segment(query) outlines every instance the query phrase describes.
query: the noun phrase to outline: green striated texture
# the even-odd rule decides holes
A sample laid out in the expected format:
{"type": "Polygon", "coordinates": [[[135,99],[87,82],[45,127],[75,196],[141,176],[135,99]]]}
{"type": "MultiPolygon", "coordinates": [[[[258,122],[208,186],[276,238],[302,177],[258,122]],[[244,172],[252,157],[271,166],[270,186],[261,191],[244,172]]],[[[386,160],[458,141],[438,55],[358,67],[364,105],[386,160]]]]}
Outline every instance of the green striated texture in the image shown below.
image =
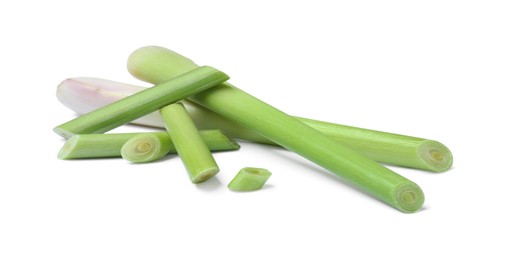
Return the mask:
{"type": "Polygon", "coordinates": [[[240,170],[228,185],[228,188],[233,191],[252,191],[261,189],[269,178],[270,178],[271,174],[268,170],[260,168],[247,167],[240,170]]]}
{"type": "Polygon", "coordinates": [[[375,161],[395,165],[437,172],[441,172],[446,171],[451,168],[453,162],[453,158],[449,149],[439,142],[415,137],[384,132],[348,126],[297,117],[302,122],[314,128],[345,146],[350,148],[366,157],[375,161]]]}
{"type": "Polygon", "coordinates": [[[74,135],[67,139],[65,143],[60,150],[57,158],[66,160],[71,159],[97,158],[120,157],[120,151],[122,146],[131,138],[137,135],[139,133],[119,133],[115,134],[92,134],[74,135]]]}
{"type": "MultiPolygon", "coordinates": [[[[112,133],[108,134],[89,134],[75,135],[68,139],[58,153],[58,159],[81,159],[96,158],[121,157],[121,150],[124,144],[136,136],[143,133],[112,133]]],[[[201,137],[208,146],[211,151],[222,151],[237,150],[241,147],[237,142],[227,136],[221,130],[201,130],[199,133],[201,137]]],[[[162,132],[150,132],[150,134],[154,134],[161,140],[167,141],[172,147],[166,152],[175,154],[176,152],[168,132],[164,131],[162,132]]]]}
{"type": "MultiPolygon", "coordinates": [[[[450,169],[453,162],[452,155],[449,149],[439,142],[427,139],[389,133],[343,125],[303,118],[295,117],[299,120],[370,159],[383,163],[437,172],[442,172],[450,169]]],[[[58,86],[57,96],[62,103],[76,112],[82,114],[110,103],[142,90],[146,88],[97,78],[72,78],[64,81],[58,86]]],[[[213,129],[218,128],[222,129],[235,138],[255,142],[269,144],[276,144],[266,138],[224,117],[188,100],[183,100],[184,105],[199,129],[213,129]]],[[[132,123],[159,127],[164,127],[160,114],[156,112],[140,118],[132,123]]]]}
{"type": "Polygon", "coordinates": [[[75,134],[80,134],[103,133],[122,125],[142,116],[159,109],[167,105],[178,101],[184,98],[214,86],[229,79],[227,75],[211,67],[206,66],[202,66],[186,72],[174,78],[159,83],[159,85],[147,89],[108,105],[88,113],[54,128],[55,132],[64,137],[67,138],[75,134]]]}
{"type": "Polygon", "coordinates": [[[161,109],[160,112],[164,120],[178,154],[185,166],[190,178],[193,183],[201,183],[211,178],[219,172],[219,168],[212,155],[208,147],[200,136],[197,129],[189,115],[181,103],[176,103],[167,106],[161,109]]]}
{"type": "MultiPolygon", "coordinates": [[[[317,164],[388,204],[404,212],[414,212],[421,208],[424,202],[424,195],[421,189],[413,182],[344,146],[311,127],[235,87],[227,82],[188,98],[191,100],[247,128],[252,130],[289,150],[293,151],[317,164]]],[[[155,84],[168,78],[174,74],[172,63],[176,59],[187,59],[182,56],[172,55],[166,59],[160,59],[159,53],[165,48],[158,48],[153,52],[153,47],[137,49],[130,57],[136,57],[129,61],[128,68],[138,78],[155,84]],[[164,73],[169,70],[173,71],[169,74],[164,73]],[[144,69],[148,63],[150,68],[144,69]]],[[[184,73],[187,69],[181,68],[179,72],[184,73]]]]}

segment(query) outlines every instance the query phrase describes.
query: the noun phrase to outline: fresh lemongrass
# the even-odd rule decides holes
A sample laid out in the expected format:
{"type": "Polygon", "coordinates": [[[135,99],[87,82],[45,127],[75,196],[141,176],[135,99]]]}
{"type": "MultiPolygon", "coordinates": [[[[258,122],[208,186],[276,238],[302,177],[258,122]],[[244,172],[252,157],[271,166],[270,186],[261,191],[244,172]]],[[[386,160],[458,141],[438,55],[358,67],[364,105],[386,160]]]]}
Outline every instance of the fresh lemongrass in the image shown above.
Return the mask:
{"type": "MultiPolygon", "coordinates": [[[[439,142],[427,139],[378,131],[343,125],[297,117],[297,119],[370,159],[379,162],[388,164],[437,172],[442,172],[451,168],[453,160],[450,150],[444,145],[439,142]]],[[[57,98],[66,106],[77,113],[83,114],[145,89],[144,87],[131,85],[103,79],[91,78],[71,78],[63,81],[57,88],[57,98]]],[[[213,129],[218,128],[222,129],[235,138],[261,143],[274,144],[270,140],[224,117],[188,100],[183,100],[184,105],[199,129],[213,129]]],[[[165,128],[158,111],[140,118],[132,123],[144,125],[165,128]]]]}
{"type": "MultiPolygon", "coordinates": [[[[89,134],[75,135],[68,139],[58,153],[58,158],[67,160],[72,159],[85,159],[96,158],[121,157],[121,148],[131,139],[142,133],[108,133],[106,134],[89,134]]],[[[198,132],[211,151],[222,151],[237,150],[241,147],[237,142],[232,139],[219,130],[202,130],[198,132]]],[[[162,132],[150,132],[150,134],[154,134],[161,140],[169,140],[169,143],[173,145],[168,132],[164,131],[162,132]]],[[[166,152],[172,155],[176,153],[175,149],[173,146],[166,152]]]]}
{"type": "Polygon", "coordinates": [[[54,131],[63,137],[68,138],[75,134],[80,134],[103,133],[129,122],[142,116],[155,111],[167,105],[178,101],[190,95],[195,94],[225,81],[230,78],[226,74],[208,66],[197,67],[165,82],[159,82],[159,85],[153,87],[137,93],[90,112],[54,128],[54,131]]]}
{"type": "Polygon", "coordinates": [[[171,149],[174,149],[173,143],[169,134],[162,135],[158,135],[153,133],[142,133],[135,136],[130,139],[122,146],[121,151],[121,157],[131,162],[136,163],[150,162],[158,160],[166,156],[171,149]]]}
{"type": "MultiPolygon", "coordinates": [[[[420,209],[424,202],[424,194],[418,185],[404,177],[348,148],[311,127],[226,82],[213,88],[189,97],[189,99],[213,111],[254,131],[289,150],[293,151],[335,174],[388,204],[404,212],[414,212],[420,209]]],[[[161,54],[168,51],[164,48],[151,46],[139,49],[132,53],[128,61],[128,67],[130,72],[139,79],[156,84],[193,68],[187,67],[173,67],[174,60],[185,59],[185,57],[171,53],[167,55],[161,54]]]]}
{"type": "Polygon", "coordinates": [[[71,136],[64,144],[58,153],[57,157],[64,160],[75,159],[97,158],[120,157],[121,155],[120,151],[122,146],[130,139],[139,133],[115,133],[113,134],[80,134],[71,136]]]}
{"type": "Polygon", "coordinates": [[[213,177],[219,172],[219,168],[208,147],[199,135],[198,131],[191,118],[181,103],[175,103],[162,108],[160,111],[173,142],[176,149],[177,153],[183,162],[190,178],[193,183],[201,183],[213,177]]]}
{"type": "Polygon", "coordinates": [[[261,189],[272,174],[268,170],[260,168],[247,167],[240,170],[228,185],[228,188],[233,191],[252,191],[261,189]]]}

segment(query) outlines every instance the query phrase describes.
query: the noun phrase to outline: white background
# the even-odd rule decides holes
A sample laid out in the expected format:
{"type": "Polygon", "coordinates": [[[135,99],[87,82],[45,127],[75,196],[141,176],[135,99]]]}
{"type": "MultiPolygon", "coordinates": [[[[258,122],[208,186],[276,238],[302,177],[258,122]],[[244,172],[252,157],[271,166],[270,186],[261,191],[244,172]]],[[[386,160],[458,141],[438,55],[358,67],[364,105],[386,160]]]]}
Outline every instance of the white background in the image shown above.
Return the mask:
{"type": "MultiPolygon", "coordinates": [[[[157,1],[13,1],[0,3],[0,70],[1,96],[0,259],[293,259],[440,259],[444,258],[503,259],[504,212],[503,124],[505,73],[505,7],[502,1],[157,1]],[[455,157],[454,168],[442,175],[391,166],[395,171],[418,183],[426,194],[426,205],[416,214],[404,214],[343,183],[336,177],[292,153],[244,142],[240,151],[215,154],[222,171],[212,181],[198,185],[191,184],[178,157],[152,164],[132,165],[120,159],[62,161],[55,157],[64,141],[51,131],[53,127],[75,117],[74,113],[60,104],[55,97],[56,86],[65,78],[80,76],[99,77],[146,86],[128,74],[125,61],[132,51],[146,45],[160,45],[176,51],[203,65],[211,65],[229,74],[234,84],[290,114],[345,124],[438,140],[450,147],[455,157]],[[245,166],[265,167],[274,173],[263,190],[250,193],[232,193],[225,187],[238,170],[245,166]]],[[[124,127],[117,131],[129,131],[134,128],[124,127]]]]}

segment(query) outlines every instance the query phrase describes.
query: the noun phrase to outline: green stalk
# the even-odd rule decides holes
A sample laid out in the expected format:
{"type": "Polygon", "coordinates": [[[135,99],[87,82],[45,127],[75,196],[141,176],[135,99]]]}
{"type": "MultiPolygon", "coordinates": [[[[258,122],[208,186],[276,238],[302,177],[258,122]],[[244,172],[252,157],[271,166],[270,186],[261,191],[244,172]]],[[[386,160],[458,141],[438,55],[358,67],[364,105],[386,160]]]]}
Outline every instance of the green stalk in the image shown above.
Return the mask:
{"type": "MultiPolygon", "coordinates": [[[[143,133],[110,133],[108,134],[89,134],[75,135],[69,138],[60,150],[58,154],[58,159],[81,159],[98,158],[121,157],[121,149],[128,141],[143,133]]],[[[240,148],[239,144],[219,130],[201,130],[199,133],[201,137],[208,146],[211,151],[220,151],[237,150],[240,148]]],[[[176,152],[171,140],[168,132],[165,131],[161,132],[152,132],[149,134],[154,134],[161,140],[166,140],[171,146],[167,153],[175,154],[176,152]]]]}
{"type": "MultiPolygon", "coordinates": [[[[329,137],[296,119],[229,84],[225,83],[190,97],[189,99],[247,128],[252,130],[287,149],[295,152],[337,175],[388,204],[404,212],[414,212],[421,208],[424,202],[424,194],[417,184],[384,167],[377,163],[338,143],[329,137]]],[[[177,56],[163,48],[155,47],[146,47],[136,51],[130,56],[128,67],[131,73],[139,79],[153,83],[161,82],[193,68],[181,67],[176,70],[172,68],[173,59],[186,59],[182,56],[177,56]],[[167,52],[171,55],[163,55],[167,52]]]]}
{"type": "Polygon", "coordinates": [[[271,175],[271,171],[270,173],[267,169],[247,167],[240,170],[228,185],[228,188],[233,191],[252,191],[261,189],[271,175]]]}
{"type": "Polygon", "coordinates": [[[193,183],[200,183],[209,179],[218,173],[219,169],[208,147],[198,133],[197,129],[189,115],[181,103],[176,103],[167,106],[161,109],[160,112],[164,120],[178,154],[185,166],[190,178],[193,183]]]}
{"type": "Polygon", "coordinates": [[[319,121],[310,119],[295,117],[304,123],[314,128],[333,139],[372,160],[379,162],[406,167],[438,172],[444,172],[451,168],[453,162],[453,158],[449,149],[444,145],[437,141],[414,137],[354,127],[319,121]]]}
{"type": "Polygon", "coordinates": [[[80,134],[103,133],[129,122],[133,120],[177,101],[223,82],[230,78],[227,75],[211,67],[204,66],[195,68],[170,79],[163,83],[159,81],[159,85],[147,89],[81,116],[54,128],[54,131],[63,137],[68,138],[75,134],[80,134]]]}
{"type": "Polygon", "coordinates": [[[120,157],[121,155],[120,151],[122,146],[130,139],[139,133],[116,133],[114,134],[90,134],[74,135],[67,139],[65,143],[60,150],[57,157],[65,160],[74,159],[95,158],[99,158],[120,157]]]}
{"type": "MultiPolygon", "coordinates": [[[[437,172],[442,172],[451,168],[453,162],[452,155],[448,148],[439,142],[427,139],[402,135],[342,125],[310,119],[295,117],[301,121],[344,145],[377,162],[437,172]]],[[[79,114],[83,114],[142,90],[146,88],[97,78],[72,78],[64,81],[58,86],[57,97],[63,104],[79,114]]],[[[273,142],[256,133],[193,102],[187,100],[183,100],[184,105],[199,129],[211,129],[220,128],[233,137],[244,140],[261,143],[274,144],[273,142]]],[[[138,124],[164,128],[163,122],[157,111],[132,122],[138,124]]]]}

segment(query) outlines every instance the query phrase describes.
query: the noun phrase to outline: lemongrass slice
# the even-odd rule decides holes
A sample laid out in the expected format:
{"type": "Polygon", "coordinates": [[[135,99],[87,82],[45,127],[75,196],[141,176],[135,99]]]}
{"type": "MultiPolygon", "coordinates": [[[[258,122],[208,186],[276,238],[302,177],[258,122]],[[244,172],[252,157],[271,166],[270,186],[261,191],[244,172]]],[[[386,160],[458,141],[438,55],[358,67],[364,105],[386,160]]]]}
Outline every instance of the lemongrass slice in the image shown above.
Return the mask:
{"type": "MultiPolygon", "coordinates": [[[[368,158],[378,162],[394,165],[430,171],[437,172],[443,172],[449,170],[453,163],[453,158],[449,149],[441,143],[433,140],[343,125],[304,118],[296,117],[297,119],[368,158]]],[[[57,97],[63,104],[79,114],[83,114],[145,89],[144,87],[137,86],[96,78],[71,78],[63,81],[57,88],[57,97]]],[[[184,105],[199,129],[213,129],[218,128],[223,129],[232,137],[254,142],[271,144],[275,144],[266,138],[224,117],[188,100],[183,100],[184,105]]],[[[158,112],[152,113],[133,121],[133,123],[150,126],[164,128],[163,122],[158,112]]]]}
{"type": "Polygon", "coordinates": [[[103,133],[122,125],[142,116],[157,110],[169,104],[173,103],[186,97],[195,94],[225,81],[229,78],[227,75],[211,67],[205,66],[201,66],[189,71],[156,86],[134,94],[81,116],[54,128],[54,131],[63,137],[68,138],[75,134],[80,134],[103,133]]]}
{"type": "Polygon", "coordinates": [[[200,136],[196,127],[184,107],[181,103],[176,103],[167,106],[161,109],[160,112],[165,122],[167,130],[169,131],[176,150],[184,165],[192,182],[195,183],[201,183],[213,177],[219,172],[219,168],[207,145],[205,143],[200,136]]]}
{"type": "MultiPolygon", "coordinates": [[[[58,153],[58,158],[67,160],[74,159],[107,158],[110,157],[121,157],[121,149],[128,141],[140,134],[145,134],[143,133],[109,133],[105,134],[89,134],[75,135],[68,139],[58,153]]],[[[241,147],[237,142],[219,130],[200,130],[199,134],[211,151],[215,152],[220,151],[226,151],[237,150],[241,147]]],[[[173,145],[168,132],[165,131],[161,132],[150,132],[149,134],[155,135],[161,140],[165,140],[173,145]]],[[[166,152],[172,155],[176,153],[175,148],[171,148],[166,152]]]]}
{"type": "MultiPolygon", "coordinates": [[[[254,131],[289,150],[293,151],[326,169],[362,190],[403,212],[414,212],[420,209],[424,202],[424,194],[417,184],[379,164],[338,143],[329,137],[309,126],[228,83],[224,83],[215,87],[192,96],[189,99],[213,111],[254,131]]],[[[179,73],[183,73],[192,68],[174,67],[174,62],[186,58],[160,47],[151,46],[138,49],[130,55],[128,62],[129,71],[138,78],[155,84],[166,80],[179,73]]]]}
{"type": "Polygon", "coordinates": [[[267,170],[262,168],[247,167],[240,170],[228,185],[228,188],[233,191],[253,191],[261,189],[270,177],[272,173],[267,170]]]}
{"type": "Polygon", "coordinates": [[[121,151],[121,157],[131,162],[136,163],[150,162],[158,160],[166,156],[171,149],[174,149],[173,142],[168,134],[164,135],[157,135],[153,133],[142,133],[135,136],[130,139],[122,146],[121,151]]]}

